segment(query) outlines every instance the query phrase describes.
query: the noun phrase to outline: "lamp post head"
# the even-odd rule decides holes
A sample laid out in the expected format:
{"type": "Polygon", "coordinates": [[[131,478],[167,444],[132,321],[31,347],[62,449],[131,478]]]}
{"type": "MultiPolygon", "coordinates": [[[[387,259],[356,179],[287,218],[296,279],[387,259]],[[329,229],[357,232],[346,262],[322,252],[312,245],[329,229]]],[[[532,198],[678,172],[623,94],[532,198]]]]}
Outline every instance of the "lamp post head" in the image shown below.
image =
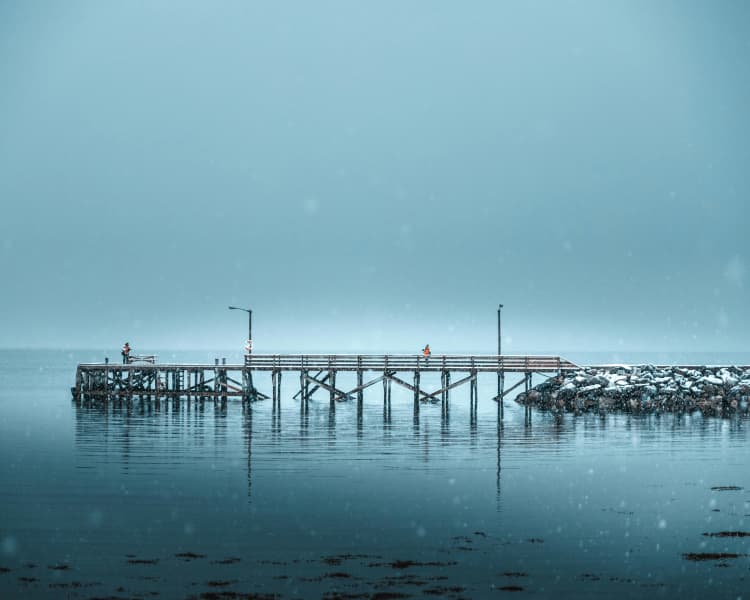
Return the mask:
{"type": "Polygon", "coordinates": [[[251,312],[251,310],[249,309],[233,306],[228,306],[228,309],[233,310],[239,310],[247,312],[251,312]]]}
{"type": "Polygon", "coordinates": [[[502,304],[500,304],[498,305],[499,309],[502,309],[504,305],[502,304]]]}

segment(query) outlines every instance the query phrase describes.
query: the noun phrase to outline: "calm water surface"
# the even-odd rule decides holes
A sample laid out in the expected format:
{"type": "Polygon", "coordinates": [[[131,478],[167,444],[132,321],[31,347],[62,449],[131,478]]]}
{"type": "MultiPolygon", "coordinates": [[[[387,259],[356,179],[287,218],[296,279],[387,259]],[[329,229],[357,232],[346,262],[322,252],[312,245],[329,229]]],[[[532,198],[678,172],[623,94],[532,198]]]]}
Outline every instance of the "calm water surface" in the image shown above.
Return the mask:
{"type": "MultiPolygon", "coordinates": [[[[508,401],[504,425],[498,430],[493,376],[480,378],[478,418],[470,418],[468,388],[454,389],[447,415],[438,404],[424,405],[415,417],[410,393],[394,389],[390,418],[384,416],[381,386],[368,388],[361,420],[353,403],[337,403],[332,413],[326,393],[315,396],[305,417],[293,397],[298,377],[284,377],[282,410],[274,414],[269,400],[244,409],[240,402],[126,402],[76,407],[69,395],[77,362],[102,359],[90,353],[2,352],[0,365],[0,597],[228,598],[233,597],[419,598],[580,597],[749,597],[750,581],[750,525],[750,438],[747,419],[709,419],[698,415],[562,415],[534,413],[531,426],[524,426],[523,409],[508,401]],[[687,560],[687,553],[719,553],[727,556],[702,561],[687,560]],[[733,536],[704,535],[732,531],[733,536]]],[[[270,388],[270,377],[259,376],[260,388],[270,388]]],[[[213,358],[180,356],[195,363],[213,358]]]]}

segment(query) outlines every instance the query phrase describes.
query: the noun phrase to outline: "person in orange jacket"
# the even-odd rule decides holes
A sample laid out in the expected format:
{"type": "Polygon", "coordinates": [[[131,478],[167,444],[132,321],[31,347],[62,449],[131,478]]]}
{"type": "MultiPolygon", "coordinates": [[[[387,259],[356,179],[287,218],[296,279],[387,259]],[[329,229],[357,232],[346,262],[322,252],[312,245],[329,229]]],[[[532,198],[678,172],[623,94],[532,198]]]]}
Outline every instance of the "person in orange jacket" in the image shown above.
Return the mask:
{"type": "Polygon", "coordinates": [[[430,347],[429,344],[426,344],[422,351],[423,355],[426,359],[430,357],[431,353],[430,347]]]}

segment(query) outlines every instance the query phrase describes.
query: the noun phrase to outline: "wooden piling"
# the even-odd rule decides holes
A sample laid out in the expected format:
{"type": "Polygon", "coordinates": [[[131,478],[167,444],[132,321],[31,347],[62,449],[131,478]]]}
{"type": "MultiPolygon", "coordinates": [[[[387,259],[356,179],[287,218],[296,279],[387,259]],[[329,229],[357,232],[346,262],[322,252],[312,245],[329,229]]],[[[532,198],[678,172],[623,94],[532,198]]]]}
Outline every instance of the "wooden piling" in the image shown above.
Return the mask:
{"type": "Polygon", "coordinates": [[[336,377],[336,371],[332,369],[329,373],[329,382],[330,388],[329,392],[330,396],[330,403],[333,408],[335,405],[335,399],[336,377]]]}
{"type": "Polygon", "coordinates": [[[414,381],[413,385],[414,389],[414,410],[417,415],[419,413],[420,397],[420,371],[415,369],[414,376],[414,381]]]}

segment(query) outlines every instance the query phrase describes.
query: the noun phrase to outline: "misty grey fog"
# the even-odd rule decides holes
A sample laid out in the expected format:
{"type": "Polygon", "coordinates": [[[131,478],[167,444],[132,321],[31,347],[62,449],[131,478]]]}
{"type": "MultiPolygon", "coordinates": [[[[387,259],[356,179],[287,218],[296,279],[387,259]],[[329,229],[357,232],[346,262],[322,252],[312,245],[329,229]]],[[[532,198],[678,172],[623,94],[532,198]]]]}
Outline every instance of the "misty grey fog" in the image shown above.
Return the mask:
{"type": "Polygon", "coordinates": [[[241,348],[245,334],[243,315],[226,310],[229,303],[253,308],[255,351],[416,351],[429,341],[434,352],[495,352],[495,310],[503,302],[507,352],[589,350],[743,351],[750,329],[748,314],[748,197],[750,190],[750,7],[746,2],[632,2],[298,2],[1,2],[0,11],[0,347],[118,348],[126,338],[137,348],[241,348]]]}

